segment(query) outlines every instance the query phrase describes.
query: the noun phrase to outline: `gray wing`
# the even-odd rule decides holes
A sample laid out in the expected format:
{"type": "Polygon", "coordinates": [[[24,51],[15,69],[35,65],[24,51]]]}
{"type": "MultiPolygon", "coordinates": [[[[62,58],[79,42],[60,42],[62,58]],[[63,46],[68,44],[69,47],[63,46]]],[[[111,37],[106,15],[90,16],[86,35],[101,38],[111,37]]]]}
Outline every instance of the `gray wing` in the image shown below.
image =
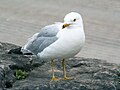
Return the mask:
{"type": "Polygon", "coordinates": [[[42,28],[40,32],[35,35],[33,35],[33,36],[25,45],[22,49],[23,54],[25,49],[26,50],[32,53],[37,55],[39,51],[40,52],[44,50],[44,49],[53,43],[58,39],[56,36],[57,32],[58,34],[59,29],[57,25],[55,24],[47,26],[43,28],[42,28]]]}

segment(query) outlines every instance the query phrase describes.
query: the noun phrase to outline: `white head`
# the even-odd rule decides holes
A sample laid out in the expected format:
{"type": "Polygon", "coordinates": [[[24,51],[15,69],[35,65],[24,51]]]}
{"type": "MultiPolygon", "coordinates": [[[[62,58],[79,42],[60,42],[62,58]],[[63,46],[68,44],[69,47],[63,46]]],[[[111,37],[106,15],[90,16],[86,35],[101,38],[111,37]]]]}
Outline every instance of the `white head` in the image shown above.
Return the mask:
{"type": "Polygon", "coordinates": [[[74,25],[81,26],[83,26],[83,23],[82,18],[80,14],[75,12],[70,12],[72,13],[68,13],[64,18],[64,23],[63,28],[74,25]]]}

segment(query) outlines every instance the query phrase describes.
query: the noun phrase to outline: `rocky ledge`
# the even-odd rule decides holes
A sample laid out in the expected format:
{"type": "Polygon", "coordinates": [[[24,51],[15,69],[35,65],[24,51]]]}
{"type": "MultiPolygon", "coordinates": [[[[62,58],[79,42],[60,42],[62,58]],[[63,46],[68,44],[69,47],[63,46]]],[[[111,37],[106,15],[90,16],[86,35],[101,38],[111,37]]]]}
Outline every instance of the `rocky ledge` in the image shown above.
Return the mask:
{"type": "MultiPolygon", "coordinates": [[[[116,64],[112,63],[108,63],[105,61],[97,59],[87,58],[77,57],[79,58],[71,58],[68,60],[66,60],[67,65],[66,66],[67,70],[67,74],[68,76],[72,76],[75,78],[72,80],[62,80],[62,79],[58,81],[51,81],[51,77],[52,73],[51,72],[51,68],[50,61],[48,62],[46,62],[42,60],[36,59],[36,58],[29,55],[30,56],[26,56],[17,54],[8,54],[8,50],[13,49],[11,48],[16,48],[20,47],[12,44],[4,43],[0,43],[0,90],[120,90],[120,66],[116,64]]],[[[55,65],[56,73],[54,74],[58,77],[62,77],[62,71],[61,62],[60,60],[56,60],[55,65]]]]}

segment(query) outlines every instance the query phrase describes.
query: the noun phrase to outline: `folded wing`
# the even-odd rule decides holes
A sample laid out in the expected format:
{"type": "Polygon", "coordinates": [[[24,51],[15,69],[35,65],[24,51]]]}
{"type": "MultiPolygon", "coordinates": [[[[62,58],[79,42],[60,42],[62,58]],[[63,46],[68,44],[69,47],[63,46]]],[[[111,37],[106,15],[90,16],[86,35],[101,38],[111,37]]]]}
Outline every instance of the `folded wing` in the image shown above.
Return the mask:
{"type": "Polygon", "coordinates": [[[24,53],[31,53],[36,55],[41,52],[47,47],[53,43],[58,39],[56,36],[59,31],[59,29],[58,25],[54,24],[53,25],[49,25],[43,28],[42,28],[40,32],[33,35],[28,41],[22,48],[21,51],[24,53]]]}

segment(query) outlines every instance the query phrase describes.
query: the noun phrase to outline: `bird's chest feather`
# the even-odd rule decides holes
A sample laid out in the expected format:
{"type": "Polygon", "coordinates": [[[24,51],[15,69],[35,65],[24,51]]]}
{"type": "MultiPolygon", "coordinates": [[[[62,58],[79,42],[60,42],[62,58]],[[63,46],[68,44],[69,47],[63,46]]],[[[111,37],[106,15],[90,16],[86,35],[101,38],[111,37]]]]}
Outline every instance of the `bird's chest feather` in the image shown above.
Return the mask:
{"type": "Polygon", "coordinates": [[[57,41],[52,44],[48,47],[44,49],[40,56],[49,58],[50,57],[54,58],[58,57],[56,58],[61,57],[68,57],[73,56],[78,53],[81,49],[84,43],[83,40],[84,42],[84,32],[83,34],[80,32],[76,30],[74,31],[68,31],[62,32],[57,35],[58,39],[57,41]]]}
{"type": "Polygon", "coordinates": [[[68,45],[72,47],[77,46],[78,46],[82,43],[84,42],[84,31],[79,29],[69,30],[71,29],[67,30],[66,30],[59,32],[57,36],[58,36],[59,40],[59,44],[60,42],[65,44],[64,45],[64,46],[67,45],[68,47],[68,45]]]}

